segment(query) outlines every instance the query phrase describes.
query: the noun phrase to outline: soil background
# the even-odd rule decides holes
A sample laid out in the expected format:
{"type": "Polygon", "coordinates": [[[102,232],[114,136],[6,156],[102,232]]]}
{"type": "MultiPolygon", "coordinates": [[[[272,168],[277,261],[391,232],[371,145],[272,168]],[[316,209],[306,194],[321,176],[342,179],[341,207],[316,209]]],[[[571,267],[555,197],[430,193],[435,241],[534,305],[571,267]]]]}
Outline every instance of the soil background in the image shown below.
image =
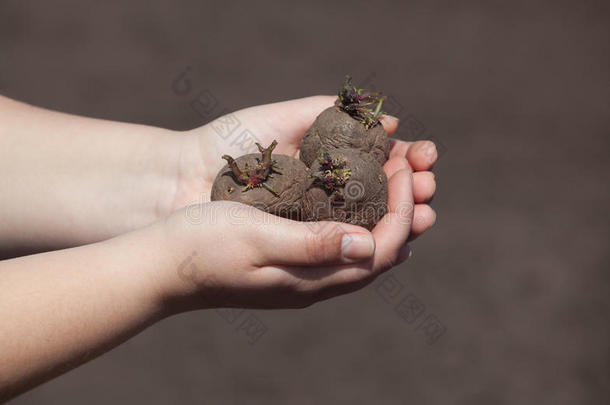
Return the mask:
{"type": "Polygon", "coordinates": [[[413,244],[414,258],[364,290],[302,310],[268,311],[199,311],[167,319],[109,353],[14,400],[14,404],[49,403],[77,404],[136,403],[282,404],[345,403],[420,404],[610,404],[609,248],[608,175],[610,168],[610,3],[599,1],[436,1],[316,2],[132,1],[128,2],[7,0],[0,2],[0,93],[35,105],[76,114],[185,130],[204,124],[220,114],[248,106],[336,91],[346,73],[391,97],[387,109],[401,118],[400,139],[434,138],[442,154],[436,167],[438,191],[433,203],[439,214],[436,226],[413,244]],[[187,73],[190,87],[179,91],[171,85],[182,74],[187,73]],[[191,101],[198,98],[208,101],[193,109],[191,101]]]}

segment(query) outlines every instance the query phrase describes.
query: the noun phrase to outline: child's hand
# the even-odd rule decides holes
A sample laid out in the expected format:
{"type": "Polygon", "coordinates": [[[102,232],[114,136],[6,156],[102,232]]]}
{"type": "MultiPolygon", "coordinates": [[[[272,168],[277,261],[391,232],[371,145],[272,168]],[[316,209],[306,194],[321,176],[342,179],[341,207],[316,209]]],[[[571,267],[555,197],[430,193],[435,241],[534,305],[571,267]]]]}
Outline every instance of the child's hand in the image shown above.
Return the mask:
{"type": "Polygon", "coordinates": [[[293,308],[307,306],[315,302],[358,289],[369,283],[382,272],[406,260],[409,255],[409,247],[405,244],[410,232],[412,217],[412,179],[410,170],[404,168],[395,172],[390,178],[389,211],[371,232],[354,225],[332,222],[299,222],[277,217],[246,205],[223,201],[190,206],[176,212],[155,227],[162,227],[163,244],[171,258],[163,267],[161,291],[165,291],[164,301],[173,303],[171,311],[178,312],[186,310],[213,307],[293,308]]]}
{"type": "MultiPolygon", "coordinates": [[[[299,145],[304,134],[320,112],[333,104],[335,97],[329,96],[316,96],[306,98],[248,108],[220,118],[200,128],[187,132],[184,137],[176,192],[169,205],[173,211],[187,205],[210,201],[211,188],[217,174],[226,162],[220,158],[225,154],[236,156],[256,152],[254,141],[266,145],[270,144],[274,139],[279,140],[275,153],[297,157],[299,145]]],[[[411,240],[421,234],[435,222],[436,214],[426,203],[434,196],[436,186],[433,174],[429,170],[436,161],[437,155],[434,144],[429,141],[407,142],[396,140],[391,140],[390,158],[384,167],[388,179],[400,169],[409,168],[413,170],[414,218],[411,240]]],[[[398,120],[388,116],[383,116],[382,123],[390,136],[397,130],[398,120]]]]}

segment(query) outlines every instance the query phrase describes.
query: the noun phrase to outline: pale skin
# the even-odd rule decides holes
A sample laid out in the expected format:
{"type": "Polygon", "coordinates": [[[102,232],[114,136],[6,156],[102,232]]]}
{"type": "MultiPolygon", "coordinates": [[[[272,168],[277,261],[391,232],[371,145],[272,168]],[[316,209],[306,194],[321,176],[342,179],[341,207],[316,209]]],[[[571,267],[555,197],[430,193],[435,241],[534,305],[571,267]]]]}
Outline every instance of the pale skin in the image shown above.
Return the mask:
{"type": "MultiPolygon", "coordinates": [[[[389,180],[388,213],[371,232],[357,226],[335,223],[302,223],[275,217],[245,205],[227,202],[209,202],[210,188],[219,169],[224,165],[222,154],[239,156],[243,151],[215,134],[210,124],[185,132],[85,118],[45,110],[0,97],[0,251],[4,257],[25,253],[63,249],[0,261],[0,400],[7,399],[83,363],[120,344],[153,323],[179,312],[216,307],[277,308],[299,308],[364,287],[380,274],[407,259],[411,248],[406,244],[435,223],[436,215],[427,203],[435,193],[435,179],[429,170],[437,159],[433,143],[392,141],[391,155],[384,168],[389,180]]],[[[234,113],[244,127],[253,132],[264,146],[278,139],[277,153],[297,156],[300,139],[315,117],[335,100],[330,96],[318,96],[249,108],[234,113]]],[[[398,120],[385,116],[382,122],[389,135],[396,131],[398,120]]]]}

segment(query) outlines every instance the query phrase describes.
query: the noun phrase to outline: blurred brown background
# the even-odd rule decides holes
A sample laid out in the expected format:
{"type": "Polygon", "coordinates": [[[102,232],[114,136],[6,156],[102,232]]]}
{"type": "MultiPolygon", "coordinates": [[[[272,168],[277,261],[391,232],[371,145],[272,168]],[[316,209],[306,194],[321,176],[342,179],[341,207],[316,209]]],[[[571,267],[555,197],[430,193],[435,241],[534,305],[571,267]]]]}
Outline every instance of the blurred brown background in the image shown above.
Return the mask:
{"type": "Polygon", "coordinates": [[[0,93],[40,106],[82,115],[182,129],[200,126],[225,110],[310,95],[334,93],[346,72],[389,95],[403,124],[398,136],[404,139],[434,137],[443,153],[437,166],[438,193],[433,204],[438,211],[437,226],[414,244],[414,257],[386,278],[360,292],[297,311],[194,312],[168,319],[104,356],[18,398],[14,403],[138,403],[299,404],[322,403],[444,404],[610,404],[608,197],[610,106],[610,4],[606,2],[529,1],[287,2],[157,1],[104,2],[68,0],[47,2],[7,0],[0,2],[0,93]],[[197,113],[188,103],[206,89],[218,100],[214,110],[197,113]],[[188,68],[192,87],[187,95],[175,94],[171,82],[188,68]],[[433,344],[431,324],[446,330],[433,344]],[[261,337],[252,335],[251,324],[267,329],[261,337]]]}

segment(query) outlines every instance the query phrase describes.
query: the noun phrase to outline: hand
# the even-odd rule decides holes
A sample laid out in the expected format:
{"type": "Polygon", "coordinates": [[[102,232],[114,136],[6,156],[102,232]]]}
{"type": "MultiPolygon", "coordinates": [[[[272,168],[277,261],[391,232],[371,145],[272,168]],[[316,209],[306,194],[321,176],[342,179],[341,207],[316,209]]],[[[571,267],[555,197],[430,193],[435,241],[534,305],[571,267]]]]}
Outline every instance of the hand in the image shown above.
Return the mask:
{"type": "Polygon", "coordinates": [[[162,302],[170,303],[168,309],[170,313],[213,307],[268,308],[301,308],[323,300],[361,288],[387,269],[404,261],[409,255],[409,247],[403,243],[409,233],[412,210],[396,210],[398,204],[411,201],[411,178],[409,170],[403,169],[393,175],[390,183],[397,192],[390,196],[390,211],[372,232],[354,225],[334,222],[299,222],[278,217],[246,205],[234,202],[220,201],[190,206],[176,212],[166,220],[156,224],[164,230],[155,234],[165,235],[160,245],[171,257],[171,261],[163,260],[163,276],[156,278],[163,281],[160,291],[165,291],[162,302]]]}
{"type": "MultiPolygon", "coordinates": [[[[383,272],[407,259],[411,250],[406,242],[421,234],[434,223],[435,213],[425,202],[432,198],[435,190],[434,176],[428,170],[436,160],[435,146],[427,141],[414,143],[392,140],[390,158],[383,167],[388,179],[388,212],[371,232],[357,226],[333,222],[302,223],[277,217],[248,206],[232,202],[196,203],[209,200],[210,190],[217,173],[225,163],[218,157],[224,154],[240,155],[254,151],[244,150],[243,145],[228,137],[224,138],[215,133],[212,123],[188,133],[185,140],[183,168],[175,201],[176,208],[195,202],[170,217],[170,244],[176,253],[171,298],[181,304],[178,310],[217,306],[278,308],[306,306],[318,301],[359,289],[383,272]],[[344,235],[349,235],[347,245],[355,250],[353,258],[349,264],[341,248],[344,235]]],[[[278,139],[277,152],[297,157],[301,138],[318,114],[332,103],[334,98],[321,96],[250,108],[234,113],[234,118],[242,124],[237,133],[246,129],[264,145],[278,139]]],[[[382,122],[388,134],[394,134],[398,124],[396,119],[383,117],[382,122]]]]}
{"type": "MultiPolygon", "coordinates": [[[[179,174],[175,194],[170,204],[172,211],[190,204],[210,201],[211,187],[218,172],[226,162],[220,158],[224,154],[235,156],[257,152],[253,142],[257,141],[266,146],[276,139],[278,143],[276,153],[298,157],[299,147],[302,137],[319,113],[333,104],[336,97],[330,96],[316,96],[306,98],[248,108],[225,116],[225,120],[229,117],[240,124],[230,136],[220,136],[215,129],[223,118],[186,133],[183,142],[179,174]],[[240,136],[246,129],[248,136],[240,136]]],[[[413,170],[414,219],[409,239],[413,240],[436,222],[436,214],[426,202],[432,199],[436,188],[434,176],[430,169],[436,161],[437,155],[435,145],[429,141],[406,142],[398,140],[391,140],[390,158],[384,167],[388,180],[401,169],[413,170]]],[[[382,123],[388,135],[394,134],[398,125],[398,120],[389,116],[383,116],[382,123]]]]}

